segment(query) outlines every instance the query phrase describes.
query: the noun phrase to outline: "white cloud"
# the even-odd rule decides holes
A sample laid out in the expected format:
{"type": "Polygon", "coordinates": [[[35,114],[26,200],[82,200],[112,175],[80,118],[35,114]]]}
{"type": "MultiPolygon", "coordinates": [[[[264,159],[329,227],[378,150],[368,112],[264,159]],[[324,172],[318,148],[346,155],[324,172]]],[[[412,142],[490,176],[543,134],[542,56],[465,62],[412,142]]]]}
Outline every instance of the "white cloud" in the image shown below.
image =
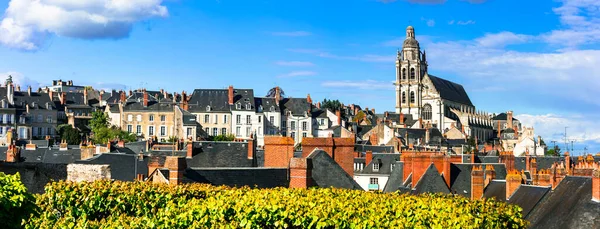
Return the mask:
{"type": "Polygon", "coordinates": [[[47,36],[55,34],[61,36],[85,39],[110,38],[115,39],[127,37],[131,31],[133,23],[155,17],[165,17],[169,14],[167,8],[161,5],[162,0],[88,0],[84,1],[78,0],[11,0],[0,25],[0,42],[6,46],[19,49],[30,50],[39,49],[47,36]]]}
{"type": "Polygon", "coordinates": [[[564,29],[553,30],[541,36],[546,42],[571,49],[579,45],[600,42],[600,1],[592,0],[562,0],[562,6],[553,9],[556,14],[559,15],[560,21],[564,28],[564,29]]]}
{"type": "Polygon", "coordinates": [[[300,61],[278,61],[274,63],[277,65],[283,66],[287,66],[302,67],[314,66],[314,64],[310,62],[300,61]]]}
{"type": "Polygon", "coordinates": [[[480,46],[487,47],[502,47],[506,45],[513,44],[525,43],[533,38],[533,36],[520,34],[516,34],[506,31],[501,32],[493,34],[489,32],[482,37],[475,40],[480,46]]]}
{"type": "Polygon", "coordinates": [[[311,71],[295,71],[291,72],[277,76],[279,78],[295,77],[300,76],[310,76],[315,75],[318,73],[311,71]]]}
{"type": "Polygon", "coordinates": [[[25,91],[28,86],[31,86],[34,91],[35,91],[39,88],[41,84],[37,81],[25,76],[19,72],[15,72],[11,71],[11,72],[0,73],[0,84],[4,85],[9,75],[12,76],[13,84],[21,86],[21,89],[25,91]]]}
{"type": "Polygon", "coordinates": [[[427,25],[427,26],[431,27],[435,26],[435,20],[433,19],[427,19],[422,17],[421,20],[421,21],[425,21],[427,25]]]}
{"type": "Polygon", "coordinates": [[[449,25],[452,25],[456,22],[453,20],[449,21],[448,22],[449,25]]]}
{"type": "Polygon", "coordinates": [[[344,80],[346,81],[326,81],[321,84],[321,86],[325,87],[338,88],[348,88],[366,90],[375,90],[388,89],[390,90],[394,88],[393,83],[393,82],[382,81],[370,80],[354,81],[348,80],[344,80]]]}
{"type": "Polygon", "coordinates": [[[271,32],[271,35],[276,36],[288,36],[292,37],[307,36],[311,35],[311,33],[306,31],[290,31],[286,32],[271,32]]]}
{"type": "Polygon", "coordinates": [[[456,24],[459,25],[471,25],[476,23],[476,22],[472,20],[469,20],[465,21],[457,21],[456,24]]]}
{"type": "Polygon", "coordinates": [[[536,134],[542,136],[545,140],[546,144],[549,144],[553,140],[559,143],[564,143],[564,135],[565,127],[567,127],[567,139],[576,141],[578,143],[591,142],[600,143],[600,124],[596,122],[597,118],[592,118],[591,116],[578,114],[570,115],[546,114],[541,115],[522,114],[514,116],[525,126],[534,126],[536,134]]]}

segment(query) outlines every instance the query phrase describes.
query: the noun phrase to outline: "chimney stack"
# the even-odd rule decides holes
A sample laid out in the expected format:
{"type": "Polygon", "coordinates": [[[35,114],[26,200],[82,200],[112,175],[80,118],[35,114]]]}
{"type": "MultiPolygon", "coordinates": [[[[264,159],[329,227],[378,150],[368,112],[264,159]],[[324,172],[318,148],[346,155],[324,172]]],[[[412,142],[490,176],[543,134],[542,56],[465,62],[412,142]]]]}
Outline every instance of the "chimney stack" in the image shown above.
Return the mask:
{"type": "Polygon", "coordinates": [[[280,90],[279,86],[276,86],[275,89],[276,90],[275,93],[275,102],[278,106],[279,104],[280,99],[281,101],[280,90]]]}
{"type": "Polygon", "coordinates": [[[20,85],[17,84],[16,87],[16,91],[21,91],[21,89],[20,85]]]}
{"type": "Polygon", "coordinates": [[[32,90],[31,86],[28,86],[27,92],[29,97],[30,95],[31,97],[32,90]]]}
{"type": "Polygon", "coordinates": [[[425,144],[429,144],[430,138],[430,132],[429,128],[426,128],[425,137],[425,144]]]}
{"type": "Polygon", "coordinates": [[[506,176],[506,199],[508,200],[517,189],[518,189],[522,182],[522,173],[516,170],[510,170],[506,176]]]}
{"type": "Polygon", "coordinates": [[[59,100],[60,98],[60,101],[61,105],[65,105],[66,103],[66,94],[65,92],[61,92],[60,96],[59,100]]]}
{"type": "Polygon", "coordinates": [[[471,174],[471,199],[474,200],[478,200],[482,198],[483,197],[484,185],[484,171],[483,171],[481,166],[479,166],[475,165],[472,169],[471,174]]]}
{"type": "Polygon", "coordinates": [[[187,95],[185,91],[182,92],[182,97],[181,101],[183,110],[189,111],[188,110],[189,108],[188,99],[187,95]]]}
{"type": "Polygon", "coordinates": [[[375,108],[372,108],[371,111],[374,115],[375,113],[375,108]]]}
{"type": "Polygon", "coordinates": [[[491,165],[486,165],[485,168],[485,172],[484,170],[485,176],[484,187],[487,187],[491,182],[493,180],[496,178],[496,173],[494,167],[491,165]]]}
{"type": "Polygon", "coordinates": [[[88,90],[86,89],[83,90],[84,100],[84,104],[87,105],[88,103],[88,90]]]}
{"type": "Polygon", "coordinates": [[[123,91],[121,91],[120,94],[120,102],[122,103],[126,102],[126,93],[123,91]]]}
{"type": "Polygon", "coordinates": [[[169,185],[174,186],[181,184],[182,184],[184,172],[187,167],[186,161],[185,157],[171,156],[167,156],[165,161],[165,165],[164,165],[169,171],[169,185]]]}
{"type": "Polygon", "coordinates": [[[550,187],[552,186],[550,170],[546,169],[546,170],[543,169],[537,172],[537,181],[534,181],[534,185],[550,187]]]}
{"type": "Polygon", "coordinates": [[[233,105],[234,101],[234,89],[232,85],[231,84],[228,88],[228,101],[229,105],[233,105]]]}
{"type": "Polygon", "coordinates": [[[372,151],[366,151],[365,158],[365,166],[369,164],[372,161],[373,153],[372,151]]]}
{"type": "Polygon", "coordinates": [[[11,142],[6,152],[6,162],[15,163],[15,162],[19,162],[20,158],[20,153],[19,148],[14,145],[15,144],[11,142]]]}
{"type": "Polygon", "coordinates": [[[600,166],[598,163],[594,163],[594,170],[592,176],[592,200],[596,202],[600,202],[600,166]]]}
{"type": "Polygon", "coordinates": [[[511,111],[507,111],[507,128],[512,129],[513,129],[513,112],[511,111]]]}
{"type": "Polygon", "coordinates": [[[310,94],[308,94],[307,97],[307,103],[312,104],[312,100],[310,96],[310,94]]]}
{"type": "Polygon", "coordinates": [[[341,122],[342,118],[341,115],[341,111],[339,110],[336,111],[337,120],[337,124],[340,126],[341,126],[341,122]]]}
{"type": "Polygon", "coordinates": [[[148,94],[146,90],[144,88],[143,95],[143,106],[146,107],[148,106],[148,94]]]}
{"type": "Polygon", "coordinates": [[[321,107],[321,103],[319,102],[318,101],[316,105],[317,109],[320,109],[321,107]]]}
{"type": "Polygon", "coordinates": [[[400,125],[404,125],[404,114],[402,113],[400,113],[399,118],[400,119],[399,122],[400,125]]]}
{"type": "Polygon", "coordinates": [[[312,173],[312,162],[311,158],[291,158],[290,163],[290,177],[289,188],[308,188],[313,186],[312,173]]]}

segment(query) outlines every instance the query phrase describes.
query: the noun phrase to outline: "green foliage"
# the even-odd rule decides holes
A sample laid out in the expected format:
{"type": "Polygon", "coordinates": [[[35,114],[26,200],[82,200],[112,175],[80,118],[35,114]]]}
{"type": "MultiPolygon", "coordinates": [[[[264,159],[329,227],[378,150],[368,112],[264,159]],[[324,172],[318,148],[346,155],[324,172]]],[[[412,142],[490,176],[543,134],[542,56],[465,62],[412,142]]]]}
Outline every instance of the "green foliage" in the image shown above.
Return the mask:
{"type": "Polygon", "coordinates": [[[178,138],[175,136],[170,136],[167,140],[168,143],[173,143],[177,142],[178,138]]]}
{"type": "Polygon", "coordinates": [[[547,150],[545,154],[547,156],[560,156],[561,152],[561,150],[559,146],[554,146],[554,148],[552,149],[547,150]]]}
{"type": "Polygon", "coordinates": [[[340,101],[338,100],[332,100],[324,99],[321,103],[321,108],[323,109],[327,108],[333,111],[337,111],[340,110],[342,105],[340,101]]]}
{"type": "Polygon", "coordinates": [[[57,127],[59,135],[62,140],[66,140],[67,143],[71,145],[76,145],[80,144],[81,140],[81,134],[79,130],[72,127],[71,125],[67,124],[62,124],[57,127]]]}
{"type": "Polygon", "coordinates": [[[31,194],[27,192],[27,189],[20,180],[20,174],[18,173],[14,175],[8,175],[0,172],[0,221],[3,228],[20,228],[22,221],[27,219],[36,212],[35,198],[31,194]]]}
{"type": "Polygon", "coordinates": [[[356,113],[353,119],[353,123],[354,122],[358,123],[366,117],[366,114],[361,110],[357,112],[357,115],[356,113]]]}
{"type": "Polygon", "coordinates": [[[135,134],[129,133],[118,128],[114,126],[112,127],[102,127],[96,130],[92,139],[94,143],[99,144],[103,143],[107,143],[109,140],[118,139],[122,140],[126,143],[128,142],[132,142],[137,140],[135,134]]]}
{"type": "Polygon", "coordinates": [[[60,182],[49,184],[46,188],[46,193],[38,197],[37,202],[41,208],[41,215],[26,221],[26,228],[525,228],[528,224],[523,219],[520,207],[489,199],[473,201],[460,196],[429,194],[417,196],[393,193],[388,194],[341,189],[292,189],[284,188],[264,189],[215,187],[203,184],[172,186],[138,182],[99,181],[91,183],[80,183],[60,182]]]}
{"type": "Polygon", "coordinates": [[[212,141],[218,141],[216,142],[223,141],[231,141],[235,140],[235,136],[232,134],[227,134],[225,135],[219,135],[212,137],[212,141]]]}
{"type": "Polygon", "coordinates": [[[89,122],[89,125],[92,131],[92,132],[96,133],[99,129],[109,127],[109,118],[107,114],[105,112],[101,111],[94,111],[92,114],[92,118],[89,122]]]}

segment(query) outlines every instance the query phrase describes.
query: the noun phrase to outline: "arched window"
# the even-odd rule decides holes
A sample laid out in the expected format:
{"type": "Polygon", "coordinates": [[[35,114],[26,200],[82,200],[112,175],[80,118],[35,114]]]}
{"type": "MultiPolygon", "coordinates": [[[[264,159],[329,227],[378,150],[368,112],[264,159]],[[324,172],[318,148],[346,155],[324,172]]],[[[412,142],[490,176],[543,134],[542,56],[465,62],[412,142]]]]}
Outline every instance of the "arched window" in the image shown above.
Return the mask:
{"type": "Polygon", "coordinates": [[[431,105],[427,104],[426,103],[423,107],[422,115],[424,120],[431,120],[432,118],[432,109],[431,105]]]}
{"type": "Polygon", "coordinates": [[[402,103],[402,104],[406,103],[406,92],[402,92],[402,101],[401,99],[402,103]]]}
{"type": "Polygon", "coordinates": [[[410,103],[415,103],[415,94],[413,90],[410,94],[410,103]]]}
{"type": "Polygon", "coordinates": [[[206,111],[210,111],[211,109],[211,107],[210,106],[206,106],[206,111]]]}
{"type": "Polygon", "coordinates": [[[406,68],[403,68],[402,71],[402,79],[406,79],[406,68]]]}
{"type": "Polygon", "coordinates": [[[412,68],[410,70],[410,79],[413,80],[415,79],[415,70],[416,69],[412,68]]]}

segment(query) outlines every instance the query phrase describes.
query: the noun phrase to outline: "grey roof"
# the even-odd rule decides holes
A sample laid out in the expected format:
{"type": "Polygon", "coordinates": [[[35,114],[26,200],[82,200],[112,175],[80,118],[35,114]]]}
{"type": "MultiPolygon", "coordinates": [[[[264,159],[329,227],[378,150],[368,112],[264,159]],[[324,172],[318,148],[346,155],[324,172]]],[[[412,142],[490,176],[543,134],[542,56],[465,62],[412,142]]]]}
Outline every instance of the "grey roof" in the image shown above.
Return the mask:
{"type": "Polygon", "coordinates": [[[187,160],[188,167],[198,167],[196,168],[205,167],[256,167],[257,164],[255,159],[248,159],[248,142],[214,142],[205,141],[201,142],[193,142],[193,157],[187,160]]]}
{"type": "Polygon", "coordinates": [[[374,153],[394,153],[394,149],[393,146],[378,146],[368,145],[356,144],[355,147],[355,151],[360,152],[372,151],[374,153]]]}
{"type": "Polygon", "coordinates": [[[115,113],[120,113],[119,104],[108,104],[107,106],[109,107],[110,111],[110,112],[115,113]]]}
{"type": "Polygon", "coordinates": [[[475,163],[499,163],[499,157],[497,156],[476,156],[475,159],[475,163]]]}
{"type": "Polygon", "coordinates": [[[399,188],[402,187],[404,182],[403,177],[403,169],[404,163],[400,161],[395,163],[394,168],[391,173],[386,184],[386,185],[383,190],[385,192],[393,192],[398,191],[399,188]]]}
{"type": "Polygon", "coordinates": [[[245,186],[261,188],[289,187],[288,173],[287,168],[187,168],[183,178],[185,183],[190,183],[194,182],[207,183],[214,185],[224,185],[234,187],[240,187],[245,186]]]}
{"type": "Polygon", "coordinates": [[[195,89],[189,101],[188,100],[189,111],[194,112],[207,112],[205,107],[210,106],[210,112],[227,112],[232,109],[228,103],[228,89],[195,89]]]}
{"type": "Polygon", "coordinates": [[[29,96],[27,92],[19,92],[15,91],[14,96],[14,103],[15,107],[25,109],[25,105],[29,105],[30,109],[47,109],[46,104],[53,109],[57,109],[55,103],[51,101],[49,95],[46,93],[41,93],[33,92],[29,96]]]}
{"type": "Polygon", "coordinates": [[[466,92],[462,85],[453,82],[431,75],[428,76],[436,89],[440,94],[441,98],[455,102],[461,103],[466,105],[473,106],[473,105],[466,92]]]}
{"type": "Polygon", "coordinates": [[[551,187],[546,187],[526,185],[520,185],[518,189],[512,194],[507,202],[511,204],[515,204],[519,206],[523,209],[523,216],[526,217],[533,209],[539,202],[551,189],[551,187]]]}
{"type": "Polygon", "coordinates": [[[231,107],[231,110],[247,111],[248,110],[246,106],[250,103],[250,110],[254,110],[256,109],[254,96],[253,89],[234,89],[234,106],[231,107]],[[242,105],[241,106],[238,110],[237,105],[238,104],[242,105]]]}
{"type": "MultiPolygon", "coordinates": [[[[144,111],[165,112],[173,112],[173,103],[169,102],[159,102],[155,100],[148,100],[148,104],[145,108],[143,102],[143,101],[144,100],[140,101],[128,99],[126,103],[124,104],[123,109],[125,111],[144,111]]],[[[134,95],[136,94],[135,92],[134,95]]]]}
{"type": "Polygon", "coordinates": [[[254,100],[255,100],[256,112],[280,112],[280,109],[276,102],[275,98],[267,97],[255,97],[254,100]],[[262,110],[259,109],[262,107],[262,110]]]}
{"type": "Polygon", "coordinates": [[[361,138],[368,132],[374,128],[374,126],[372,125],[357,125],[355,126],[356,130],[353,132],[356,132],[358,137],[362,137],[361,138]]]}
{"type": "MultiPolygon", "coordinates": [[[[471,197],[471,172],[474,165],[485,167],[488,164],[472,163],[466,163],[458,164],[452,163],[450,170],[450,183],[451,185],[450,190],[454,193],[467,197],[471,197]]],[[[494,179],[505,179],[506,175],[506,168],[504,164],[497,163],[495,164],[491,164],[494,168],[496,174],[494,179]]]]}
{"type": "Polygon", "coordinates": [[[183,118],[182,116],[182,121],[184,126],[195,126],[197,123],[197,116],[179,107],[179,110],[181,111],[183,118]]]}
{"type": "Polygon", "coordinates": [[[292,115],[297,116],[304,116],[310,110],[312,105],[308,103],[306,98],[285,98],[280,101],[280,108],[287,116],[287,111],[292,112],[292,115]]]}
{"type": "Polygon", "coordinates": [[[142,162],[138,160],[137,156],[130,154],[126,154],[104,153],[85,160],[76,161],[75,164],[107,164],[110,166],[111,174],[111,179],[125,181],[132,181],[135,179],[136,165],[137,167],[137,174],[148,174],[148,165],[147,163],[148,159],[146,156],[142,162]]]}
{"type": "Polygon", "coordinates": [[[316,118],[327,118],[327,110],[325,109],[319,109],[313,108],[315,109],[312,109],[311,113],[311,117],[316,118]]]}
{"type": "Polygon", "coordinates": [[[362,189],[351,176],[342,169],[337,162],[334,161],[325,151],[319,150],[314,150],[307,158],[311,158],[313,167],[312,172],[312,177],[315,184],[320,187],[329,187],[362,190],[362,189]]]}
{"type": "MultiPolygon", "coordinates": [[[[503,121],[507,121],[507,113],[501,113],[497,115],[492,118],[492,120],[494,120],[499,121],[497,120],[503,121]]],[[[514,118],[514,115],[513,117],[513,121],[518,121],[518,119],[514,118]]]]}
{"type": "Polygon", "coordinates": [[[483,196],[486,198],[494,198],[499,201],[506,201],[506,182],[503,180],[493,180],[487,185],[489,186],[485,187],[483,196]]]}
{"type": "Polygon", "coordinates": [[[366,174],[372,174],[387,175],[391,174],[392,170],[392,166],[396,164],[397,161],[400,161],[400,154],[386,153],[373,153],[371,162],[364,167],[362,171],[355,171],[355,175],[366,174]],[[374,166],[375,162],[379,164],[379,170],[375,171],[374,166]]]}
{"type": "Polygon", "coordinates": [[[555,189],[547,194],[534,208],[526,218],[531,223],[529,228],[542,228],[546,229],[565,228],[600,228],[600,203],[592,201],[592,179],[588,177],[578,177],[566,176],[555,189]]]}
{"type": "Polygon", "coordinates": [[[414,193],[418,194],[425,193],[446,193],[446,194],[450,193],[448,187],[443,178],[440,174],[432,162],[415,186],[414,193]]]}

